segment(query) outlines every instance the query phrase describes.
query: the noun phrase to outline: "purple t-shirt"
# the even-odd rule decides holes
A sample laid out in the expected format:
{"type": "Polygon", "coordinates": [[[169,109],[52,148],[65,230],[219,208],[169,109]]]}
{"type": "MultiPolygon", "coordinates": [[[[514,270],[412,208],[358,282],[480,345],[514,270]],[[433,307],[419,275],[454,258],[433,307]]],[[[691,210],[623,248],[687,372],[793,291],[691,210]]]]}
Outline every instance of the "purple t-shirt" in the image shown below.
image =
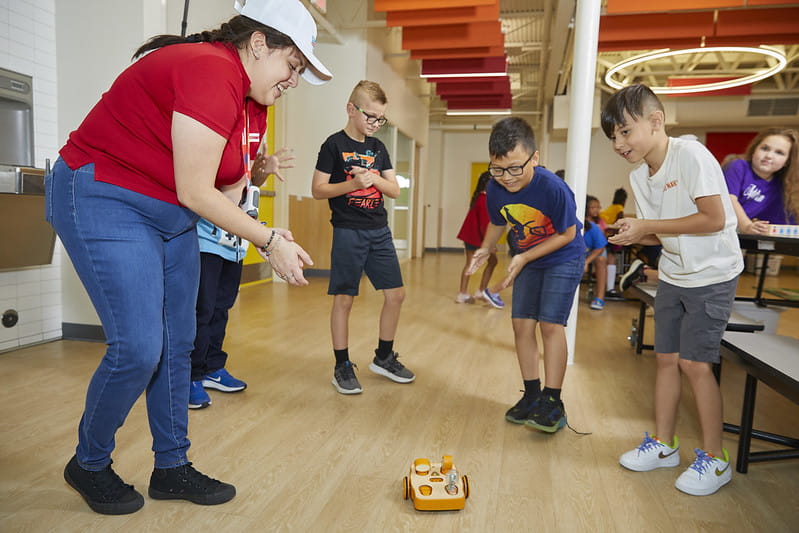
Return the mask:
{"type": "Polygon", "coordinates": [[[768,181],[761,178],[754,173],[749,162],[743,159],[736,159],[731,162],[723,169],[729,193],[737,197],[740,204],[749,218],[769,221],[772,224],[788,224],[794,221],[787,221],[783,201],[783,193],[781,181],[774,179],[768,181]]]}

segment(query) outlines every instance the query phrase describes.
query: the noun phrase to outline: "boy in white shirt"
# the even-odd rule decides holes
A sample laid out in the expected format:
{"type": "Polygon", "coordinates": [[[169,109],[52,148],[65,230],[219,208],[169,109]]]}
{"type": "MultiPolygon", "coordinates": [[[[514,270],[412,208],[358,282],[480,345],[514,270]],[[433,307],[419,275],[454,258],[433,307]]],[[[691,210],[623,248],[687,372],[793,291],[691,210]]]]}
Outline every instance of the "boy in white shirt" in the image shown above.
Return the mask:
{"type": "Polygon", "coordinates": [[[638,216],[619,220],[620,232],[609,240],[612,244],[627,245],[635,243],[663,246],[659,267],[659,283],[655,306],[655,349],[658,364],[655,388],[655,435],[646,434],[640,446],[620,456],[620,463],[629,470],[642,471],[679,465],[679,443],[675,430],[681,387],[681,375],[685,375],[694,393],[703,437],[703,449],[696,448],[696,460],[675,482],[676,489],[695,495],[712,494],[732,479],[728,451],[722,447],[723,422],[721,393],[711,366],[719,361],[719,345],[731,312],[738,277],[744,266],[736,231],[736,219],[720,167],[710,152],[699,142],[668,137],[664,129],[665,117],[663,106],[655,94],[645,85],[637,84],[621,90],[611,97],[602,110],[602,127],[617,153],[631,163],[640,164],[629,174],[638,216]]]}

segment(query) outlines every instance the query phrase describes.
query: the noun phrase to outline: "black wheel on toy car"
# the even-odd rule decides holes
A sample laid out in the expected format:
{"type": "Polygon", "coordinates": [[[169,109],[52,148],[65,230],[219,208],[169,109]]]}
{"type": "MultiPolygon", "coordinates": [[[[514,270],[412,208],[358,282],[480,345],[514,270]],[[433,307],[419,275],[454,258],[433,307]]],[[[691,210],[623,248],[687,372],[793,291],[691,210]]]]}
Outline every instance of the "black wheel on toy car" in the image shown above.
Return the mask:
{"type": "Polygon", "coordinates": [[[468,477],[467,475],[462,476],[462,477],[464,496],[465,499],[468,499],[470,492],[468,477]]]}
{"type": "Polygon", "coordinates": [[[409,498],[410,494],[409,478],[406,475],[403,480],[403,484],[404,492],[403,491],[404,497],[402,497],[406,500],[409,498]]]}

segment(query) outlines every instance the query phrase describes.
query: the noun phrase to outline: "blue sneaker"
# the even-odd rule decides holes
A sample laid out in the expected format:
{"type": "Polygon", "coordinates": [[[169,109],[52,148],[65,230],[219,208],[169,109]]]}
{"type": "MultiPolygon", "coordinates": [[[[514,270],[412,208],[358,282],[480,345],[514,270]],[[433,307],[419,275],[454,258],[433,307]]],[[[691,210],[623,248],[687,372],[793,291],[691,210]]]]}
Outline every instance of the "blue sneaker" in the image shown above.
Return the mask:
{"type": "Polygon", "coordinates": [[[211,403],[211,400],[208,394],[204,389],[201,381],[192,381],[190,385],[189,408],[192,409],[200,409],[208,407],[211,403]]]}
{"type": "Polygon", "coordinates": [[[486,288],[483,292],[484,297],[490,304],[496,308],[501,309],[505,307],[505,304],[498,293],[492,293],[486,288]]]}
{"type": "Polygon", "coordinates": [[[247,387],[246,383],[233,377],[223,368],[205,376],[202,381],[202,387],[209,388],[225,392],[237,392],[243,390],[247,387]]]}
{"type": "Polygon", "coordinates": [[[590,309],[595,310],[603,310],[605,305],[604,301],[602,299],[598,298],[594,298],[591,303],[590,305],[590,309]]]}

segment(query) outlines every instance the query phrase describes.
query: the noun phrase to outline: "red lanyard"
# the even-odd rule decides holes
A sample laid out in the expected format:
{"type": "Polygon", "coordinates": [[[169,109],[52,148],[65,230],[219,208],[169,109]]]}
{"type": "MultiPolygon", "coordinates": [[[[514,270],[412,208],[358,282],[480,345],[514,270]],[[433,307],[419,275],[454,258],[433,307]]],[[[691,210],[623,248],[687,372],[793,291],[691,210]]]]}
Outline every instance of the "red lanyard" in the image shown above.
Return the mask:
{"type": "Polygon", "coordinates": [[[244,173],[246,177],[248,187],[251,183],[251,167],[250,160],[249,137],[249,117],[246,111],[246,104],[243,110],[244,123],[244,127],[242,131],[242,154],[244,166],[244,173]]]}

